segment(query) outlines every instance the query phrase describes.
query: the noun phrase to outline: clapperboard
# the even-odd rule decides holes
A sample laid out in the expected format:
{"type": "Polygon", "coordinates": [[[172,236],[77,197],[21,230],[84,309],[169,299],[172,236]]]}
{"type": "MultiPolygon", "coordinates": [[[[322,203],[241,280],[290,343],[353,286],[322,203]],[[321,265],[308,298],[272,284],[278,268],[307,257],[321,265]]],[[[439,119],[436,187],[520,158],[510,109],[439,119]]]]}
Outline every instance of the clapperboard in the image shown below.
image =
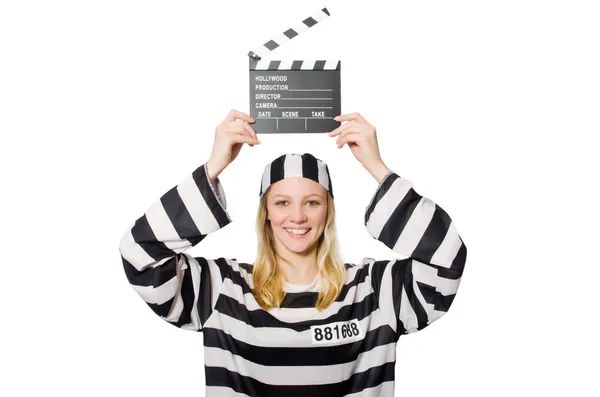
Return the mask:
{"type": "Polygon", "coordinates": [[[311,133],[328,132],[338,127],[340,123],[333,120],[335,116],[341,114],[340,77],[341,64],[340,60],[314,61],[301,60],[285,61],[263,60],[262,57],[322,21],[330,15],[327,9],[322,10],[307,18],[297,25],[270,40],[249,53],[250,61],[250,115],[257,122],[251,126],[258,133],[311,133]]]}

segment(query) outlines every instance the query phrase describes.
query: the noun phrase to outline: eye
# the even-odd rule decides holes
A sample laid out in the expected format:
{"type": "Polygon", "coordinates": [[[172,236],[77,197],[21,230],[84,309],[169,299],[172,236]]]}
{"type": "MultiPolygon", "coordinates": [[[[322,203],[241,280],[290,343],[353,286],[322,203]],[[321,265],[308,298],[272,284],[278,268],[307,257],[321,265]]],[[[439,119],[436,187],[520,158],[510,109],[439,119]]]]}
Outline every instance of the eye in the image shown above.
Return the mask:
{"type": "MultiPolygon", "coordinates": [[[[313,205],[318,205],[320,204],[319,201],[313,200],[309,200],[308,203],[311,203],[311,207],[313,205]]],[[[289,202],[286,200],[280,200],[275,202],[275,205],[278,205],[289,202]]]]}

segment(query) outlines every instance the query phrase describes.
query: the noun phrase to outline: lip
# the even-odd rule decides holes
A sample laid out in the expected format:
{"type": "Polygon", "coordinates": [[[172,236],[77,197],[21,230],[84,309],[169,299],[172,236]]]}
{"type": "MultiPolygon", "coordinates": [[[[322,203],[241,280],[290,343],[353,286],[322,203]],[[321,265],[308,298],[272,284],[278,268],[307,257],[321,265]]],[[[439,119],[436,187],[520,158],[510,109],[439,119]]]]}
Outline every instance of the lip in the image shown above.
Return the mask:
{"type": "MultiPolygon", "coordinates": [[[[286,230],[285,229],[287,228],[284,228],[284,230],[286,234],[287,234],[292,238],[297,239],[301,239],[308,235],[312,230],[312,228],[309,228],[307,232],[301,235],[295,235],[291,233],[286,230]]],[[[297,229],[295,228],[289,228],[292,229],[297,229]]]]}

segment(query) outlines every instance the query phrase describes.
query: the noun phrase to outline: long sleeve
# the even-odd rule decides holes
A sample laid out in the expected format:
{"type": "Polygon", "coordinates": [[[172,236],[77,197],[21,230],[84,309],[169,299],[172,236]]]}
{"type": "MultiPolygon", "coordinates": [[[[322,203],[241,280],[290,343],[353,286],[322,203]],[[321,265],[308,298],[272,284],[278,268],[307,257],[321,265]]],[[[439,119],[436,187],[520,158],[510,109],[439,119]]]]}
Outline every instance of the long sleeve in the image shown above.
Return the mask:
{"type": "Polygon", "coordinates": [[[126,276],[133,288],[155,313],[166,321],[180,328],[200,332],[212,312],[222,284],[222,273],[219,269],[223,264],[223,260],[210,260],[200,257],[193,257],[183,251],[199,243],[207,235],[229,224],[232,220],[226,210],[225,194],[218,179],[210,181],[204,164],[196,169],[179,184],[169,190],[126,230],[121,239],[119,248],[126,276]]]}
{"type": "Polygon", "coordinates": [[[380,183],[365,213],[365,225],[368,233],[391,249],[407,258],[387,260],[365,259],[370,267],[372,284],[381,310],[398,336],[423,329],[446,313],[452,303],[460,283],[466,259],[467,249],[456,229],[454,223],[443,209],[427,198],[421,196],[414,190],[411,182],[391,171],[380,183]]]}

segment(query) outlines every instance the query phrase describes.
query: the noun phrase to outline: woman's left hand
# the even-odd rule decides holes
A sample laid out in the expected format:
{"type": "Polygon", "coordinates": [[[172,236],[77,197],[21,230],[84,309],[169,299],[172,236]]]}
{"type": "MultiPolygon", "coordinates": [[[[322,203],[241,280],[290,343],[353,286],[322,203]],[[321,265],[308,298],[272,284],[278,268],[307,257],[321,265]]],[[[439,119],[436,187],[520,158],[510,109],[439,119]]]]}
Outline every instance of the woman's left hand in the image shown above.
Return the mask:
{"type": "Polygon", "coordinates": [[[340,149],[345,143],[349,147],[356,159],[380,182],[383,177],[390,171],[382,161],[379,150],[376,133],[376,128],[368,122],[358,113],[352,113],[336,116],[334,120],[340,122],[347,122],[327,134],[330,136],[338,136],[336,143],[340,149]]]}

